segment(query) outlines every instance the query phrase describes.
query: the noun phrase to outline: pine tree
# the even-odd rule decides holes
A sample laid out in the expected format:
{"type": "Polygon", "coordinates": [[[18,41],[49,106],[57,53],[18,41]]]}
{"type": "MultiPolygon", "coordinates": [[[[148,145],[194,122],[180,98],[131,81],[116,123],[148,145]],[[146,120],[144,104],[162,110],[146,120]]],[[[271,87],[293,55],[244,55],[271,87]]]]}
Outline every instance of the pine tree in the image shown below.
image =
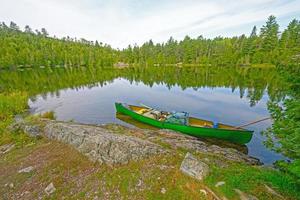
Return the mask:
{"type": "Polygon", "coordinates": [[[10,24],[10,26],[9,26],[11,30],[18,31],[21,29],[17,26],[17,24],[11,21],[10,24]]]}
{"type": "Polygon", "coordinates": [[[250,37],[250,38],[254,38],[257,37],[257,28],[258,27],[254,26],[251,32],[250,37]]]}
{"type": "Polygon", "coordinates": [[[273,50],[277,45],[278,44],[278,40],[279,26],[276,21],[276,17],[272,15],[268,18],[268,19],[266,23],[261,29],[260,37],[262,38],[262,49],[264,52],[268,52],[273,50]]]}
{"type": "Polygon", "coordinates": [[[41,29],[41,34],[45,37],[47,37],[49,35],[46,29],[44,28],[41,29]]]}
{"type": "Polygon", "coordinates": [[[27,33],[34,34],[34,33],[30,26],[28,25],[25,26],[25,31],[23,32],[27,33]]]}

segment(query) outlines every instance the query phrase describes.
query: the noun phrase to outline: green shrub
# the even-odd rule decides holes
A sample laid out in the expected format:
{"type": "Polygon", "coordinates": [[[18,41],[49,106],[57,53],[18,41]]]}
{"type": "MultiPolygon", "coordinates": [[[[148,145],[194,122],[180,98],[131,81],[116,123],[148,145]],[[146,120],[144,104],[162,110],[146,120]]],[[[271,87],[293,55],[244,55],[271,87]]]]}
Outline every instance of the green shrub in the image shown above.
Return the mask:
{"type": "Polygon", "coordinates": [[[54,120],[56,119],[55,112],[53,111],[50,111],[46,112],[40,115],[41,118],[45,118],[49,119],[54,120]]]}

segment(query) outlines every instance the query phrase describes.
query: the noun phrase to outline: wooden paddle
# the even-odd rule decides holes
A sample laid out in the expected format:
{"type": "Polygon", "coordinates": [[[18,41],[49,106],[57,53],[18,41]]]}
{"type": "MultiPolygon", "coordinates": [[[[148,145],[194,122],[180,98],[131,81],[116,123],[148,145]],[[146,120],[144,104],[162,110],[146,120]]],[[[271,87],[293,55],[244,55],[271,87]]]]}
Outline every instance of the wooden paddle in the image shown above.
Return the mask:
{"type": "Polygon", "coordinates": [[[266,120],[271,119],[271,117],[267,117],[267,118],[260,119],[246,124],[235,127],[237,129],[247,126],[261,122],[266,120]]]}

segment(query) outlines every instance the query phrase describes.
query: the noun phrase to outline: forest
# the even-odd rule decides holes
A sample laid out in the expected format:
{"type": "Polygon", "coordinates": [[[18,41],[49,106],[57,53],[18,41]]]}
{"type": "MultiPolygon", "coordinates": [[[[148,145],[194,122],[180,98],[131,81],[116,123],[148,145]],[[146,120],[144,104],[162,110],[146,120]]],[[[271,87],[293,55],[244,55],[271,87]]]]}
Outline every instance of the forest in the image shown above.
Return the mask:
{"type": "Polygon", "coordinates": [[[288,64],[292,60],[300,60],[300,22],[296,19],[292,20],[283,32],[279,32],[279,26],[274,16],[270,16],[260,30],[255,26],[249,36],[244,35],[233,37],[218,37],[211,39],[205,38],[201,35],[195,39],[187,36],[181,41],[177,41],[172,36],[166,43],[155,43],[151,40],[141,45],[128,46],[126,49],[114,49],[106,44],[96,41],[66,37],[60,39],[50,36],[46,29],[38,30],[33,31],[28,24],[22,31],[16,23],[12,22],[7,26],[3,21],[0,25],[0,68],[33,67],[39,67],[43,66],[48,67],[60,66],[71,67],[81,66],[90,67],[112,67],[114,63],[123,62],[138,66],[165,65],[175,64],[180,65],[184,64],[201,65],[226,66],[274,65],[281,64],[288,64]]]}
{"type": "Polygon", "coordinates": [[[85,66],[112,66],[113,61],[113,57],[116,52],[108,45],[96,42],[88,41],[84,39],[75,39],[68,37],[60,39],[54,37],[50,37],[45,28],[40,31],[36,30],[35,32],[28,26],[25,27],[24,31],[21,31],[19,27],[12,21],[8,27],[5,23],[0,23],[0,68],[10,68],[12,69],[18,67],[39,67],[43,66],[47,67],[64,66],[72,67],[85,66]]]}

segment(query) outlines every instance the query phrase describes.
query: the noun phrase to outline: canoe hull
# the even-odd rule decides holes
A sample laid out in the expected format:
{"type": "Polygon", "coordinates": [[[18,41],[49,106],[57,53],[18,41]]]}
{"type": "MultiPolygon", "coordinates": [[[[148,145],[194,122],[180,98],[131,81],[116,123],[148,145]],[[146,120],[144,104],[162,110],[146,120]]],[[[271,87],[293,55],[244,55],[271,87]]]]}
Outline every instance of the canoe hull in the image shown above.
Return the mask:
{"type": "Polygon", "coordinates": [[[252,139],[252,135],[253,131],[243,130],[238,130],[218,129],[201,127],[189,126],[174,124],[165,122],[161,122],[151,118],[146,117],[135,112],[129,109],[122,105],[122,103],[115,103],[115,105],[117,112],[127,115],[140,122],[154,126],[163,129],[168,129],[181,132],[192,136],[199,137],[207,137],[220,139],[232,142],[241,144],[245,144],[249,142],[252,139]]]}

